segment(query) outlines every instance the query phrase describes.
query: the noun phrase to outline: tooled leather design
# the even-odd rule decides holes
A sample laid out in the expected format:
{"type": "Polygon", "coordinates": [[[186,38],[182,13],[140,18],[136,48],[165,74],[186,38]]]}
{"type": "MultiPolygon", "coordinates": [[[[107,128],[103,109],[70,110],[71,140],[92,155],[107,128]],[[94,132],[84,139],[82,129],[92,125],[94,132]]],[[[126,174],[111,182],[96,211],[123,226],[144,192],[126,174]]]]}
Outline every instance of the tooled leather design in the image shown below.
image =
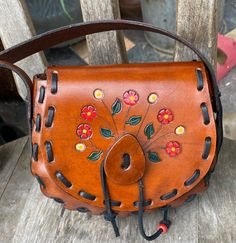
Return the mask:
{"type": "Polygon", "coordinates": [[[35,122],[38,114],[42,118],[40,130],[33,126],[33,143],[38,145],[38,161],[32,160],[32,172],[43,180],[45,187],[40,187],[44,194],[50,197],[63,199],[66,208],[73,209],[86,207],[94,213],[101,213],[104,208],[99,169],[102,160],[106,160],[105,167],[111,200],[115,203],[113,209],[124,215],[132,211],[137,211],[135,203],[138,199],[138,193],[137,180],[142,176],[145,187],[145,197],[148,204],[146,208],[148,210],[170,204],[177,205],[185,200],[193,192],[206,189],[203,179],[210,167],[214,158],[216,143],[216,131],[210,99],[207,79],[203,65],[197,61],[192,63],[164,64],[122,65],[101,67],[59,68],[48,68],[48,80],[35,80],[34,87],[34,116],[35,122]],[[198,68],[202,71],[204,88],[199,91],[196,72],[198,68]],[[204,124],[205,111],[200,108],[203,103],[207,106],[207,112],[210,120],[209,124],[204,124]],[[57,75],[57,92],[52,94],[53,73],[57,75]],[[43,103],[38,102],[42,85],[46,91],[43,103]],[[50,127],[45,126],[50,118],[50,107],[54,107],[53,122],[49,121],[50,127]],[[128,164],[124,164],[124,154],[131,156],[128,164]],[[113,164],[114,155],[120,156],[120,161],[116,158],[113,164]],[[210,138],[210,148],[206,142],[206,138],[210,138]],[[139,158],[145,166],[140,167],[139,158]],[[208,157],[203,157],[204,152],[208,157]]]}

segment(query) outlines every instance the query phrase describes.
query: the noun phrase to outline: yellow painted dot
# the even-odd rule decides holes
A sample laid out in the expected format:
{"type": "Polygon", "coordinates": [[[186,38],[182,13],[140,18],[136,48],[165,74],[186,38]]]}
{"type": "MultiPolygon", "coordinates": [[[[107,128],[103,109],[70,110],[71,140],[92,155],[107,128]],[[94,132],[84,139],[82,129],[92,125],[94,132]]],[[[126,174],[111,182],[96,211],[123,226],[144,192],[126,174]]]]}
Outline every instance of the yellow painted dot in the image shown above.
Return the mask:
{"type": "Polygon", "coordinates": [[[85,135],[87,132],[87,130],[85,129],[82,131],[85,135]]]}
{"type": "Polygon", "coordinates": [[[148,98],[148,102],[152,104],[156,102],[158,97],[157,94],[153,93],[151,93],[148,98]]]}
{"type": "Polygon", "coordinates": [[[164,116],[164,120],[165,118],[167,120],[169,117],[168,113],[167,115],[166,113],[164,116]]]}
{"type": "Polygon", "coordinates": [[[130,96],[129,100],[130,99],[132,101],[136,100],[135,99],[135,97],[134,96],[130,96]]]}
{"type": "Polygon", "coordinates": [[[90,116],[91,116],[91,112],[87,112],[87,115],[90,116]]]}
{"type": "Polygon", "coordinates": [[[97,99],[102,99],[104,96],[104,94],[102,90],[98,89],[97,88],[94,92],[94,97],[97,99]]]}
{"type": "Polygon", "coordinates": [[[182,126],[178,126],[175,131],[175,132],[177,135],[181,135],[185,133],[185,128],[182,126]]]}
{"type": "Polygon", "coordinates": [[[177,151],[176,150],[175,147],[172,147],[171,150],[173,152],[177,151]]]}
{"type": "Polygon", "coordinates": [[[84,144],[80,143],[76,145],[76,150],[80,152],[83,152],[86,148],[86,146],[84,144]]]}

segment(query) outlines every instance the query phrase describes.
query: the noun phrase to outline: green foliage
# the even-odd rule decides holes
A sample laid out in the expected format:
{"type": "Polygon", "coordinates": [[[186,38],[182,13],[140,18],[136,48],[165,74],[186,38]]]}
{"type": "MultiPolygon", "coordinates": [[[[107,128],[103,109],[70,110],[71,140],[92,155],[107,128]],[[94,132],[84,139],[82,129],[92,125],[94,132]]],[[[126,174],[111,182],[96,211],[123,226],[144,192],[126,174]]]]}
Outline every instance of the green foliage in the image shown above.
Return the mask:
{"type": "Polygon", "coordinates": [[[113,137],[114,136],[111,130],[110,129],[102,128],[100,130],[102,135],[107,138],[113,137]]]}
{"type": "Polygon", "coordinates": [[[152,123],[150,123],[145,127],[144,132],[144,134],[148,137],[146,138],[150,140],[155,131],[152,123]]]}
{"type": "Polygon", "coordinates": [[[114,116],[114,115],[119,113],[121,111],[122,105],[121,101],[117,98],[115,102],[113,103],[112,108],[112,116],[114,116]]]}
{"type": "Polygon", "coordinates": [[[149,151],[148,153],[148,157],[151,162],[155,162],[156,163],[161,161],[161,160],[157,153],[155,152],[149,151]]]}
{"type": "Polygon", "coordinates": [[[87,158],[92,161],[96,161],[100,159],[102,154],[104,153],[101,151],[97,152],[99,151],[95,151],[91,153],[87,158]]]}
{"type": "Polygon", "coordinates": [[[134,116],[130,117],[128,121],[125,123],[130,125],[132,126],[136,126],[135,125],[139,124],[142,119],[142,116],[134,116]]]}

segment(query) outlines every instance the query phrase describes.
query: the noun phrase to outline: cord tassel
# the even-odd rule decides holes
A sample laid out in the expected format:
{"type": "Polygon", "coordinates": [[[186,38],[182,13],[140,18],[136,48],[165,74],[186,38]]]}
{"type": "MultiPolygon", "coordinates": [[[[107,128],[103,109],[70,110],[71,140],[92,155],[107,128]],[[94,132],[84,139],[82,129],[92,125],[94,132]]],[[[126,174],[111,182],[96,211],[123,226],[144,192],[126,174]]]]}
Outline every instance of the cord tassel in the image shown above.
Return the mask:
{"type": "Polygon", "coordinates": [[[148,241],[150,241],[154,240],[159,237],[162,233],[166,233],[171,224],[171,222],[172,221],[168,220],[168,211],[169,207],[167,206],[163,208],[164,212],[163,220],[160,223],[158,227],[158,229],[153,235],[149,236],[146,235],[143,224],[143,216],[144,208],[143,210],[144,204],[144,199],[143,192],[144,188],[142,180],[140,178],[139,183],[139,200],[138,219],[138,225],[140,233],[143,237],[145,239],[148,241]]]}

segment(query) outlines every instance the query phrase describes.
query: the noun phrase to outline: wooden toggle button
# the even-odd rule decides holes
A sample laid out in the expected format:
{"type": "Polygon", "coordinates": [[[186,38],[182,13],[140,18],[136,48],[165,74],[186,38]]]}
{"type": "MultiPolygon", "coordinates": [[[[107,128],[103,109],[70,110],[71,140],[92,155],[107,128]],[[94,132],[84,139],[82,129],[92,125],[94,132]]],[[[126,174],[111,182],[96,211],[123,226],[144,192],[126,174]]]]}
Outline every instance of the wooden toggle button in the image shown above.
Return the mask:
{"type": "Polygon", "coordinates": [[[135,183],[140,179],[141,179],[144,173],[145,167],[145,156],[141,146],[137,139],[133,135],[127,134],[119,139],[111,148],[106,157],[105,162],[105,166],[104,166],[107,177],[117,184],[131,184],[135,183]]]}

